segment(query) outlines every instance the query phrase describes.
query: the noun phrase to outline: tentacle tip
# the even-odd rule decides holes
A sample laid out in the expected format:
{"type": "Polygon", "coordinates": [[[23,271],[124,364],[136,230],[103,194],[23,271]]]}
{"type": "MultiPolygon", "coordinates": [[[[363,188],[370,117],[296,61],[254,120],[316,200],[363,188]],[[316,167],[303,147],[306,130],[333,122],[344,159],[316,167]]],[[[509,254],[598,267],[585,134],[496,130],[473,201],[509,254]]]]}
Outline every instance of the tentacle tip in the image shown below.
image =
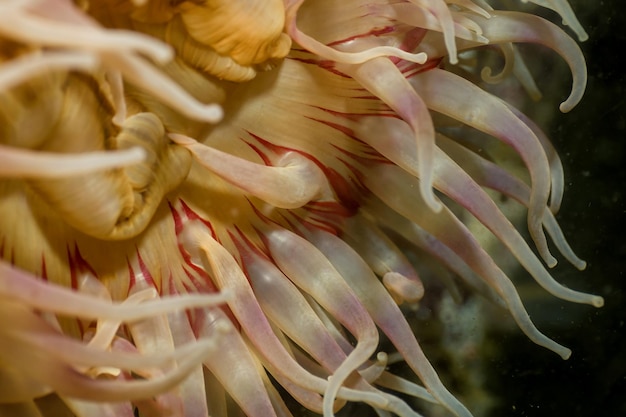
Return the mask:
{"type": "Polygon", "coordinates": [[[563,113],[567,113],[573,109],[577,103],[571,103],[569,99],[560,104],[559,106],[559,110],[563,113]]]}
{"type": "Polygon", "coordinates": [[[220,105],[216,104],[210,104],[205,107],[205,112],[206,121],[210,123],[217,123],[221,121],[224,117],[224,113],[223,109],[220,105]]]}
{"type": "Polygon", "coordinates": [[[594,307],[599,308],[603,307],[604,305],[604,301],[603,297],[599,296],[593,296],[591,300],[591,303],[594,307]]]}
{"type": "Polygon", "coordinates": [[[220,294],[222,295],[225,302],[231,301],[234,299],[235,295],[234,291],[232,289],[228,288],[225,288],[220,290],[220,294]]]}
{"type": "Polygon", "coordinates": [[[129,155],[132,161],[136,161],[136,163],[140,163],[146,161],[148,157],[147,151],[144,148],[140,147],[134,147],[129,150],[129,155]]]}
{"type": "Polygon", "coordinates": [[[175,57],[175,49],[171,46],[166,44],[162,44],[158,51],[153,57],[154,61],[159,64],[166,64],[172,61],[175,57]]]}
{"type": "Polygon", "coordinates": [[[118,127],[122,127],[124,123],[125,119],[125,115],[121,114],[116,114],[112,119],[113,124],[118,127]]]}
{"type": "Polygon", "coordinates": [[[425,204],[435,213],[439,213],[442,209],[443,205],[437,198],[434,192],[432,185],[432,180],[429,172],[425,172],[423,176],[420,179],[419,192],[425,204]]]}
{"type": "Polygon", "coordinates": [[[219,319],[214,325],[216,327],[214,327],[218,335],[224,335],[229,333],[233,328],[232,324],[227,321],[227,320],[223,319],[219,319]]]}
{"type": "Polygon", "coordinates": [[[424,52],[419,52],[421,53],[409,54],[411,53],[404,54],[403,53],[401,57],[411,62],[422,65],[426,63],[428,60],[428,55],[424,52]]]}
{"type": "Polygon", "coordinates": [[[588,40],[589,39],[589,35],[582,29],[581,28],[578,32],[577,30],[577,35],[579,42],[584,42],[588,40]]]}
{"type": "Polygon", "coordinates": [[[549,268],[554,268],[558,263],[557,259],[553,256],[550,254],[548,253],[544,255],[544,260],[549,268]]]}
{"type": "Polygon", "coordinates": [[[438,213],[442,211],[443,205],[433,197],[432,199],[427,200],[427,204],[432,211],[433,209],[433,212],[438,213]]]}
{"type": "Polygon", "coordinates": [[[560,352],[557,352],[562,359],[564,360],[568,360],[571,356],[572,352],[571,350],[567,348],[563,348],[560,352]]]}
{"type": "Polygon", "coordinates": [[[582,271],[586,269],[587,265],[587,263],[583,260],[578,260],[574,265],[578,270],[582,271]]]}

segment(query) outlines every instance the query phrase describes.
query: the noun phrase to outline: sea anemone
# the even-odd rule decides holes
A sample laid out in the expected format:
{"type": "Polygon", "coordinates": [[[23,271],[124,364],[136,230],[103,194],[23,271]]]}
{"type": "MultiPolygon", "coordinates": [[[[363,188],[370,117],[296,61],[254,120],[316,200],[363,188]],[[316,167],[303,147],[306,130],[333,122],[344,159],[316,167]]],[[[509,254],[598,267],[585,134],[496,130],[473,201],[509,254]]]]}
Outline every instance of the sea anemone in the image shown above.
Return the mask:
{"type": "MultiPolygon", "coordinates": [[[[420,276],[447,269],[458,277],[446,284],[451,292],[458,286],[473,290],[507,311],[531,340],[567,359],[571,351],[542,334],[531,322],[513,283],[486,250],[464,219],[476,218],[541,286],[558,298],[600,307],[602,298],[572,290],[555,281],[545,267],[556,265],[543,230],[566,259],[581,270],[585,265],[569,247],[555,219],[564,189],[563,170],[554,148],[536,124],[486,84],[512,85],[538,99],[539,92],[516,44],[535,43],[552,49],[566,61],[573,77],[572,93],[559,107],[567,112],[581,99],[586,83],[585,61],[575,41],[556,25],[527,12],[497,10],[485,0],[180,0],[3,0],[0,9],[0,412],[24,416],[56,415],[63,409],[77,416],[226,416],[242,413],[250,417],[290,416],[295,404],[329,417],[348,403],[365,403],[381,415],[418,416],[416,398],[439,405],[458,417],[472,415],[447,389],[424,354],[404,314],[430,297],[420,276]],[[527,227],[539,256],[500,208],[504,198],[527,208],[527,227]],[[498,51],[505,65],[497,76],[481,66],[498,51]],[[412,376],[394,374],[387,365],[404,361],[412,376]],[[416,262],[407,249],[420,252],[425,262],[416,262]],[[511,169],[519,162],[526,173],[511,169]],[[513,150],[501,158],[498,149],[513,150]]],[[[533,1],[557,12],[582,41],[586,37],[566,0],[533,1]]]]}

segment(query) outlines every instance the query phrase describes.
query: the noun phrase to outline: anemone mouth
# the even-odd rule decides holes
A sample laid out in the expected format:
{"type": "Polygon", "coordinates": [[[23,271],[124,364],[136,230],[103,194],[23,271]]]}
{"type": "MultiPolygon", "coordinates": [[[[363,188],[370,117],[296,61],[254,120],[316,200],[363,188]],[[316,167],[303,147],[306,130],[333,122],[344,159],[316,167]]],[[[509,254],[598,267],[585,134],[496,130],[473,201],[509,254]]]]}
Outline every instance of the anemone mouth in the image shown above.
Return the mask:
{"type": "MultiPolygon", "coordinates": [[[[564,180],[559,158],[546,136],[527,116],[480,85],[515,80],[534,97],[537,88],[515,44],[532,42],[554,50],[570,67],[574,86],[560,109],[567,112],[580,100],[586,84],[585,61],[576,43],[554,24],[526,13],[495,10],[483,1],[317,1],[227,2],[103,1],[91,2],[16,0],[0,6],[0,284],[0,359],[0,383],[0,404],[21,402],[31,415],[39,415],[33,400],[53,392],[77,416],[139,415],[220,416],[242,413],[250,417],[292,415],[282,396],[288,395],[308,410],[330,417],[348,402],[363,402],[382,415],[417,416],[412,404],[395,394],[402,393],[442,407],[458,417],[472,414],[444,385],[420,346],[404,312],[437,298],[422,277],[432,268],[415,263],[400,245],[416,248],[431,263],[438,263],[459,278],[446,283],[452,295],[463,284],[505,309],[530,339],[567,359],[571,351],[542,334],[531,321],[513,283],[467,223],[470,216],[550,294],[569,301],[601,307],[602,298],[570,289],[554,280],[546,268],[556,265],[545,232],[565,259],[582,270],[586,264],[572,252],[554,217],[560,206],[564,180]],[[526,224],[538,255],[499,205],[499,194],[527,209],[526,224]],[[476,49],[491,48],[503,53],[504,67],[497,76],[473,61],[476,49]],[[520,176],[488,150],[490,141],[509,150],[524,173],[520,176]],[[395,376],[386,365],[404,360],[414,380],[395,376]]],[[[565,1],[535,3],[555,9],[582,40],[586,36],[565,1]]]]}

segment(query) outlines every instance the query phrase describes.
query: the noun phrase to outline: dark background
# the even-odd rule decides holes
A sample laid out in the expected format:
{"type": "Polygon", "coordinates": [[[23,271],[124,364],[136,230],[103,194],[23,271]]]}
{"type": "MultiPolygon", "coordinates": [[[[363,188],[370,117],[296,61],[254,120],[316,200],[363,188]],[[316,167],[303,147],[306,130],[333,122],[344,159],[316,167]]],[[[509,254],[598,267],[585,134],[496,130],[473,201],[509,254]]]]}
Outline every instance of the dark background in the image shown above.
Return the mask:
{"type": "MultiPolygon", "coordinates": [[[[624,221],[626,210],[625,164],[626,138],[626,73],[622,62],[626,49],[626,6],[622,0],[608,0],[602,1],[579,0],[570,2],[589,35],[589,40],[581,44],[588,63],[589,79],[585,99],[567,115],[556,115],[548,132],[564,162],[567,189],[558,219],[576,253],[588,262],[588,268],[581,273],[563,263],[553,271],[555,278],[571,287],[598,294],[605,298],[605,306],[600,309],[563,302],[531,303],[527,306],[532,317],[546,334],[573,350],[572,357],[565,362],[550,352],[532,345],[522,333],[498,335],[501,349],[489,362],[491,374],[487,384],[501,402],[491,413],[491,417],[510,416],[540,417],[545,416],[626,416],[626,297],[625,293],[626,249],[624,221]]],[[[541,83],[557,83],[564,80],[545,80],[541,83]]],[[[565,75],[565,89],[570,81],[565,75]]]]}

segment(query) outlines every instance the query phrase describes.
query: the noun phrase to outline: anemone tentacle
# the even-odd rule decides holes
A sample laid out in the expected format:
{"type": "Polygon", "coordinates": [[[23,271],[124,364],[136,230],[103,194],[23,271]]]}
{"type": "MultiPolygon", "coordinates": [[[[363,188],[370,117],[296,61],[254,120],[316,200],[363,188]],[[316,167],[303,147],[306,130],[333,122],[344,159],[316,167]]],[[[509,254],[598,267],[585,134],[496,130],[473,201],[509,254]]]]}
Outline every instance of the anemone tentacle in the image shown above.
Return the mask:
{"type": "MultiPolygon", "coordinates": [[[[497,95],[504,84],[522,103],[524,91],[537,100],[541,95],[517,43],[544,45],[564,60],[572,75],[572,90],[559,109],[566,113],[580,101],[586,86],[586,64],[577,43],[555,24],[526,12],[496,9],[488,0],[237,0],[10,0],[0,4],[0,414],[18,410],[28,417],[67,412],[78,416],[292,416],[297,406],[330,417],[350,403],[362,403],[384,416],[419,417],[434,404],[459,417],[471,417],[471,407],[449,390],[422,348],[425,337],[416,335],[411,312],[442,309],[446,292],[461,303],[471,290],[506,311],[530,339],[567,359],[571,351],[543,334],[532,322],[513,282],[479,235],[483,230],[550,294],[569,301],[601,307],[603,298],[571,289],[556,281],[546,269],[555,265],[548,236],[565,259],[581,270],[586,264],[573,252],[555,218],[564,192],[564,169],[553,145],[531,118],[497,95]],[[502,195],[525,211],[530,240],[503,206],[502,195]],[[481,50],[496,50],[504,59],[503,69],[494,75],[481,50]],[[402,362],[407,372],[394,374],[402,362]]],[[[582,41],[587,36],[565,0],[536,0],[531,3],[556,10],[582,41]]]]}

